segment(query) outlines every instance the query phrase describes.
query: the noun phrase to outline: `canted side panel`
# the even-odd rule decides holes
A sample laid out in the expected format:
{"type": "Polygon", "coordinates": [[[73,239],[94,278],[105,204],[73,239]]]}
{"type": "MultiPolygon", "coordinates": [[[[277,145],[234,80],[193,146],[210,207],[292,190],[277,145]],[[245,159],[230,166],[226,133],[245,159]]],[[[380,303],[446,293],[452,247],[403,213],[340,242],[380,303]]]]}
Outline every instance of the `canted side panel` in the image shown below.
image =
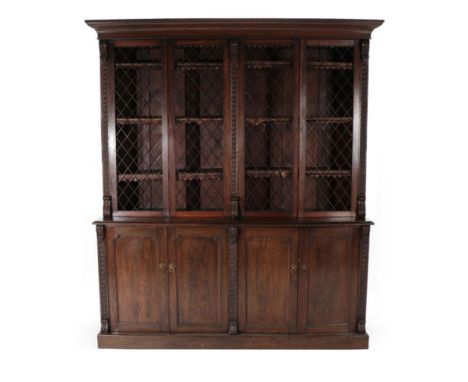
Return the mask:
{"type": "Polygon", "coordinates": [[[228,324],[228,268],[227,233],[223,228],[201,229],[175,229],[173,246],[171,246],[169,257],[170,259],[169,268],[171,303],[171,332],[227,332],[228,324]]]}
{"type": "Polygon", "coordinates": [[[330,333],[355,331],[356,300],[357,284],[357,260],[356,233],[353,228],[333,228],[329,229],[305,229],[302,234],[302,247],[300,257],[300,267],[299,302],[300,306],[299,327],[299,332],[306,333],[330,333]]]}
{"type": "Polygon", "coordinates": [[[113,287],[111,300],[113,331],[142,331],[161,332],[166,330],[167,324],[167,282],[164,267],[166,260],[166,242],[164,229],[137,229],[124,228],[120,229],[113,229],[110,246],[111,250],[111,258],[110,271],[113,281],[113,287]]]}
{"type": "Polygon", "coordinates": [[[296,304],[296,285],[297,234],[296,230],[271,230],[243,229],[241,233],[241,247],[239,263],[239,332],[244,333],[289,333],[295,331],[296,304]]]}

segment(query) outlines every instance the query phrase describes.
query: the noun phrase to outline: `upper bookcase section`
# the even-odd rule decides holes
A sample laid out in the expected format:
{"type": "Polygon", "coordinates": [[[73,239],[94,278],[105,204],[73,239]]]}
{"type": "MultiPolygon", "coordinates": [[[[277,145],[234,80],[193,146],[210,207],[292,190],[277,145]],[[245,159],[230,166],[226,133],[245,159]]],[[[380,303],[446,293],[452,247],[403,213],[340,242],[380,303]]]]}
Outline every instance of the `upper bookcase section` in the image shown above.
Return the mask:
{"type": "Polygon", "coordinates": [[[141,19],[139,20],[87,20],[86,23],[97,31],[99,39],[181,38],[188,35],[192,38],[223,38],[227,37],[232,38],[252,37],[285,38],[289,37],[298,38],[356,39],[369,39],[373,30],[382,24],[383,20],[330,19],[141,19]]]}

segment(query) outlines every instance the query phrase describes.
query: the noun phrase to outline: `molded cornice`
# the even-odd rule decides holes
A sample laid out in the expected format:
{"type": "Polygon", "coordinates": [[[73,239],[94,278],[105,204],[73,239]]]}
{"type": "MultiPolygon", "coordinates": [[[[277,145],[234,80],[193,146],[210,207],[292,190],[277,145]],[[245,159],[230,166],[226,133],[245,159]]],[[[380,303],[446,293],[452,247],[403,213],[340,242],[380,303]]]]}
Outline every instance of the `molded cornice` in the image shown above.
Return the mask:
{"type": "Polygon", "coordinates": [[[366,39],[370,38],[372,31],[383,23],[383,20],[328,19],[141,19],[139,20],[86,20],[87,24],[97,31],[99,39],[175,38],[180,37],[186,38],[188,33],[194,38],[210,37],[214,38],[237,37],[300,38],[351,39],[366,39]]]}

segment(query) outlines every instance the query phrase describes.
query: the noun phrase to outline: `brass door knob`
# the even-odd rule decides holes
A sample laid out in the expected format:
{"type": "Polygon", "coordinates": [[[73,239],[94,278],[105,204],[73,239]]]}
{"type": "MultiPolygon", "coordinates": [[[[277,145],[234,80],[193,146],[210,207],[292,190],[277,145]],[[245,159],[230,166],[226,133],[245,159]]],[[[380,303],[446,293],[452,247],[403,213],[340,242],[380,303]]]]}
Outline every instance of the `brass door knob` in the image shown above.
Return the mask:
{"type": "Polygon", "coordinates": [[[292,264],[290,267],[291,272],[296,272],[297,268],[297,265],[296,264],[292,264]]]}
{"type": "Polygon", "coordinates": [[[160,263],[159,266],[160,271],[165,271],[166,269],[166,264],[162,263],[160,263]]]}
{"type": "Polygon", "coordinates": [[[175,265],[171,263],[168,265],[168,268],[169,272],[174,272],[175,270],[175,265]]]}

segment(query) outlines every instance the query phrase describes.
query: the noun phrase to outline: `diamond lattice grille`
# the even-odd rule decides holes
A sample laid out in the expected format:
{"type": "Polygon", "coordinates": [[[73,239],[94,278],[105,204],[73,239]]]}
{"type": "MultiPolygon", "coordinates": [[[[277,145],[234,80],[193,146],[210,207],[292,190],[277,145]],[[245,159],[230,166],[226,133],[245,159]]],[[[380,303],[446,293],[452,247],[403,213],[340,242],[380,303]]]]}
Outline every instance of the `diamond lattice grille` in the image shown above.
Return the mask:
{"type": "Polygon", "coordinates": [[[175,113],[176,117],[175,136],[177,182],[176,187],[176,209],[189,211],[204,210],[222,210],[224,201],[223,196],[223,165],[224,159],[223,142],[224,136],[223,95],[224,91],[223,76],[223,46],[180,46],[175,49],[175,113]]]}
{"type": "Polygon", "coordinates": [[[306,55],[307,59],[307,119],[306,154],[305,209],[309,211],[349,211],[351,207],[351,183],[353,131],[353,47],[308,47],[306,55]]]}
{"type": "Polygon", "coordinates": [[[292,67],[292,48],[288,46],[251,45],[246,47],[245,112],[246,117],[245,125],[245,211],[290,211],[292,207],[292,176],[293,138],[292,123],[293,87],[294,77],[292,67]]]}
{"type": "Polygon", "coordinates": [[[159,46],[147,47],[115,48],[115,105],[116,127],[116,145],[118,209],[130,211],[135,210],[162,210],[162,157],[161,134],[161,111],[162,89],[161,66],[161,54],[159,46]]]}

